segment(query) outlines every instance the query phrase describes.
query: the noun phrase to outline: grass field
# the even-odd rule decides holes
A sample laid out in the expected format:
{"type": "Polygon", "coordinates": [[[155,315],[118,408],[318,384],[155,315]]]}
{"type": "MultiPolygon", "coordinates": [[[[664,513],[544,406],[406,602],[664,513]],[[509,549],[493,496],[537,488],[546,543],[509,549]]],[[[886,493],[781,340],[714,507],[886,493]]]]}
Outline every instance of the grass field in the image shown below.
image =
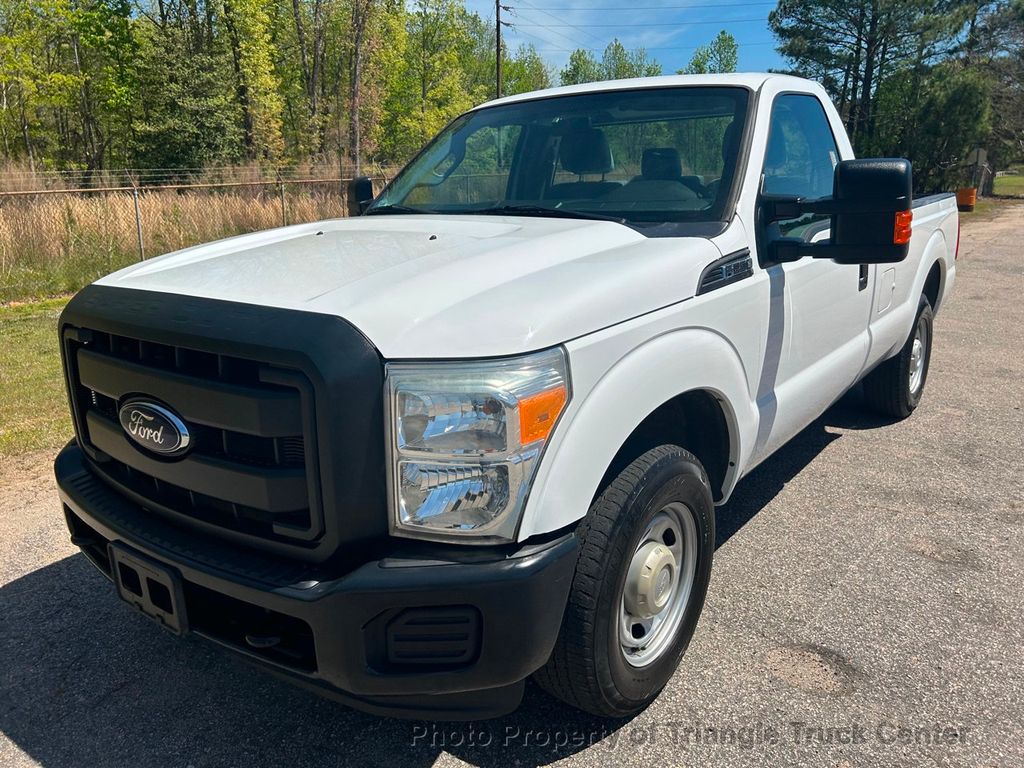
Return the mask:
{"type": "Polygon", "coordinates": [[[1017,167],[1017,174],[1008,174],[996,177],[993,191],[997,195],[1024,197],[1024,168],[1017,167]]]}
{"type": "Polygon", "coordinates": [[[0,306],[0,459],[37,450],[54,449],[64,444],[72,434],[61,370],[56,328],[58,316],[67,299],[62,298],[17,305],[0,306]]]}
{"type": "Polygon", "coordinates": [[[959,212],[961,223],[975,217],[976,219],[987,218],[994,215],[998,210],[1002,202],[994,198],[986,198],[978,197],[974,211],[970,212],[959,212]]]}
{"type": "MultiPolygon", "coordinates": [[[[139,260],[137,225],[133,197],[128,193],[33,195],[0,200],[0,296],[0,302],[19,301],[71,293],[102,276],[139,260]]],[[[244,233],[276,227],[282,224],[281,201],[273,189],[253,192],[237,191],[199,194],[170,191],[143,192],[138,201],[145,257],[152,257],[197,244],[244,233]]],[[[287,191],[286,213],[289,224],[333,218],[343,214],[342,200],[334,184],[287,191]]]]}

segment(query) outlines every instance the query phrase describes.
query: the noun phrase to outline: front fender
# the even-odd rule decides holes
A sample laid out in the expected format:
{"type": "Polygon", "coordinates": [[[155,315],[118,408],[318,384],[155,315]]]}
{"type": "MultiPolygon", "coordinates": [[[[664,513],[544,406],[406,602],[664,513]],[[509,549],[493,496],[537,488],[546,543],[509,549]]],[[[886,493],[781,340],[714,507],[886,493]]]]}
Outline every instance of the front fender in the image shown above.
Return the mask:
{"type": "Polygon", "coordinates": [[[750,398],[743,364],[734,347],[719,334],[701,327],[664,333],[640,345],[615,361],[619,344],[606,333],[583,338],[568,344],[574,396],[545,452],[521,521],[518,539],[563,528],[581,519],[587,512],[602,477],[620,447],[639,424],[660,405],[683,393],[701,388],[713,394],[723,406],[730,433],[730,464],[723,493],[727,496],[750,457],[756,434],[756,412],[750,398]]]}

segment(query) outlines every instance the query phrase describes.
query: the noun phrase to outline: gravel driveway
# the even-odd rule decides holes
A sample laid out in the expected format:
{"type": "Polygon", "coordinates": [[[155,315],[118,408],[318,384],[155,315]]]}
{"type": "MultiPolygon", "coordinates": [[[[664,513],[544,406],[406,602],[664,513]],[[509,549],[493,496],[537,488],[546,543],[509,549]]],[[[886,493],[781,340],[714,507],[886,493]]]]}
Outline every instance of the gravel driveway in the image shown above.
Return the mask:
{"type": "Polygon", "coordinates": [[[938,317],[933,361],[924,402],[911,419],[894,425],[861,414],[855,391],[740,484],[731,503],[718,514],[720,544],[704,616],[679,672],[655,704],[629,722],[608,723],[581,715],[530,687],[521,710],[507,718],[474,725],[436,725],[377,719],[298,691],[195,639],[174,639],[118,602],[111,587],[67,541],[46,455],[25,456],[0,467],[0,766],[146,766],[529,765],[562,762],[569,765],[1024,766],[1024,327],[1024,205],[1006,205],[992,218],[965,224],[955,296],[938,317]]]}

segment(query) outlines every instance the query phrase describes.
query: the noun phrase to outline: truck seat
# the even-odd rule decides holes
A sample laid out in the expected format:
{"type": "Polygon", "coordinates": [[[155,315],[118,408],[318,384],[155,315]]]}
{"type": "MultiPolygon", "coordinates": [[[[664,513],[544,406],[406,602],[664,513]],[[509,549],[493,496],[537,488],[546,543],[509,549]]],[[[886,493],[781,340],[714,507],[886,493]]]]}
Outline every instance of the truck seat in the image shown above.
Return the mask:
{"type": "Polygon", "coordinates": [[[605,134],[600,128],[582,128],[567,134],[561,140],[559,150],[559,161],[563,170],[576,174],[580,178],[576,181],[554,184],[549,188],[546,198],[559,200],[599,198],[613,190],[620,188],[621,184],[617,182],[604,180],[603,176],[614,169],[614,158],[605,134]],[[601,175],[602,179],[589,181],[583,180],[584,175],[601,175]]]}

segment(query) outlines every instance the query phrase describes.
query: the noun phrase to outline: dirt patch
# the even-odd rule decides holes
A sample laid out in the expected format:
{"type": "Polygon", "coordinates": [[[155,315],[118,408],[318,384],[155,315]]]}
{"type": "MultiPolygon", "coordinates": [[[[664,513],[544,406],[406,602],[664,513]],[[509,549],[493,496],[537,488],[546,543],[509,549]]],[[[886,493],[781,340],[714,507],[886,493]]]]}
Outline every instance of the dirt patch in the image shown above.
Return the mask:
{"type": "Polygon", "coordinates": [[[49,492],[53,486],[52,463],[57,451],[33,451],[32,452],[3,459],[0,463],[0,509],[7,510],[19,509],[35,500],[36,495],[49,492]]]}
{"type": "Polygon", "coordinates": [[[0,460],[0,509],[4,514],[0,516],[0,535],[5,541],[14,542],[24,530],[26,520],[45,510],[56,515],[60,507],[57,499],[52,467],[55,451],[39,451],[0,460]]]}
{"type": "Polygon", "coordinates": [[[763,663],[772,675],[791,686],[811,693],[844,694],[853,690],[854,684],[860,673],[850,661],[834,650],[813,644],[800,644],[776,648],[768,652],[763,659],[763,663]]]}

